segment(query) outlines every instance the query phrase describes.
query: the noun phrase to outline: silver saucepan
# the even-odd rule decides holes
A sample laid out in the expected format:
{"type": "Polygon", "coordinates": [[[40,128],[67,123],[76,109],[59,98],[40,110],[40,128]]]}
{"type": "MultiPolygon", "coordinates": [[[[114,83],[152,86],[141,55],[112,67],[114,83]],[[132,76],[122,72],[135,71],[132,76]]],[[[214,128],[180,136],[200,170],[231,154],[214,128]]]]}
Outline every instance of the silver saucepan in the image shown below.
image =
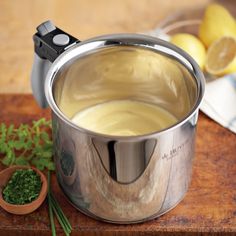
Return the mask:
{"type": "MultiPolygon", "coordinates": [[[[169,43],[156,38],[138,34],[116,34],[97,37],[81,42],[53,25],[49,20],[39,26],[33,38],[35,46],[35,58],[32,74],[32,87],[35,98],[42,107],[49,105],[52,110],[53,136],[57,179],[63,191],[71,203],[84,214],[100,220],[115,223],[133,223],[142,222],[160,216],[174,207],[182,200],[189,186],[194,155],[195,135],[199,106],[203,97],[204,89],[204,76],[195,61],[185,52],[169,43]],[[117,134],[98,132],[92,128],[97,124],[93,113],[84,120],[87,126],[80,125],[74,122],[75,115],[90,109],[113,101],[123,102],[128,101],[133,104],[125,116],[113,113],[114,106],[110,103],[107,109],[113,115],[115,122],[120,122],[119,117],[123,119],[124,126],[132,128],[135,123],[126,118],[136,114],[141,123],[138,128],[147,127],[151,128],[145,133],[137,134],[129,133],[117,134]],[[147,113],[142,104],[148,104],[149,108],[157,107],[174,117],[175,121],[161,128],[152,127],[152,122],[156,122],[159,118],[159,113],[149,112],[151,121],[146,120],[147,113]]],[[[105,117],[100,117],[101,121],[106,124],[105,117]]]]}

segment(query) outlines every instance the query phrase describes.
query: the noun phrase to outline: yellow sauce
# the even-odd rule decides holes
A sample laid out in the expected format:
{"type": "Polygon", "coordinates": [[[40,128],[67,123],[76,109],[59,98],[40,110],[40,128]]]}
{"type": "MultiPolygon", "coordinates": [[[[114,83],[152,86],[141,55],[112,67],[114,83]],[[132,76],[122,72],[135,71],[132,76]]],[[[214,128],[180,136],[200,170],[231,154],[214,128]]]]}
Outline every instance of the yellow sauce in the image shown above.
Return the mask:
{"type": "Polygon", "coordinates": [[[142,135],[161,130],[166,128],[172,125],[177,122],[177,119],[170,113],[159,106],[153,105],[143,102],[127,100],[115,100],[96,105],[83,110],[79,112],[73,116],[72,121],[79,126],[84,128],[98,133],[110,135],[125,136],[131,136],[142,135]]]}

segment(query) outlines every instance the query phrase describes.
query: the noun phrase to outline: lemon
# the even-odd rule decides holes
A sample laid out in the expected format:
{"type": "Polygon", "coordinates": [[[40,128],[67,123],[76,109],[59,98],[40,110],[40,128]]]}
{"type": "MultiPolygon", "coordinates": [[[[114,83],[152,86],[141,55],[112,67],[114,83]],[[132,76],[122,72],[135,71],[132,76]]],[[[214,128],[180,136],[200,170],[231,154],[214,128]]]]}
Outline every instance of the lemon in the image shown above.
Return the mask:
{"type": "Polygon", "coordinates": [[[230,73],[236,72],[236,38],[228,36],[225,36],[215,41],[209,48],[207,52],[205,68],[208,73],[215,75],[222,75],[230,73]]]}
{"type": "Polygon", "coordinates": [[[206,52],[205,48],[202,42],[196,37],[190,34],[183,33],[179,33],[172,36],[170,40],[171,42],[185,51],[193,57],[200,67],[202,70],[205,62],[206,52]]]}
{"type": "Polygon", "coordinates": [[[204,15],[203,20],[200,26],[199,31],[199,37],[202,42],[208,47],[216,40],[221,37],[226,36],[236,36],[236,24],[235,20],[229,12],[222,6],[218,4],[210,4],[207,8],[204,15]]]}

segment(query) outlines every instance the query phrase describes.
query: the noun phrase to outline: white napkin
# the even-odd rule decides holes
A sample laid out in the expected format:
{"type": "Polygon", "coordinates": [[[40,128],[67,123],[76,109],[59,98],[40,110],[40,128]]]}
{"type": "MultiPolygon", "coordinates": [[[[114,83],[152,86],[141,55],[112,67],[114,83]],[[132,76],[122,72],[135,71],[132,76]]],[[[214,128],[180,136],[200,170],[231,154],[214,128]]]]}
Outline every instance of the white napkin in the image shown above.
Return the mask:
{"type": "Polygon", "coordinates": [[[225,76],[206,83],[205,93],[204,98],[200,107],[201,110],[207,115],[218,123],[227,128],[236,134],[236,74],[231,74],[225,76]]]}

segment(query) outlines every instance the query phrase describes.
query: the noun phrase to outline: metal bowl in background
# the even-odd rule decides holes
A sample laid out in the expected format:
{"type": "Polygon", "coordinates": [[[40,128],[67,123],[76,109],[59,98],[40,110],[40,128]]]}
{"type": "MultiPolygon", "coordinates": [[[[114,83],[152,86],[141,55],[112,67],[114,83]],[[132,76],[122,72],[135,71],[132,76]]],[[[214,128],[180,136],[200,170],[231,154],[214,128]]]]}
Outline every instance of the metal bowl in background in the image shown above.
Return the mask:
{"type": "Polygon", "coordinates": [[[175,12],[169,15],[159,23],[156,29],[152,30],[153,36],[155,35],[155,32],[157,32],[161,29],[162,32],[166,34],[171,35],[178,33],[187,33],[192,34],[196,36],[198,35],[199,26],[204,15],[204,13],[208,4],[213,3],[217,3],[221,5],[227,9],[235,18],[236,16],[235,0],[219,0],[217,1],[211,1],[210,3],[200,6],[193,8],[186,8],[182,10],[178,11],[175,12]]]}
{"type": "MultiPolygon", "coordinates": [[[[195,8],[187,8],[183,10],[179,11],[176,12],[168,16],[158,24],[157,28],[146,33],[149,35],[156,37],[161,38],[167,41],[170,41],[170,37],[175,34],[181,33],[185,33],[194,35],[194,36],[198,37],[199,29],[199,27],[202,21],[207,5],[206,5],[195,8]]],[[[236,16],[236,9],[234,6],[234,1],[229,0],[227,1],[212,1],[218,3],[225,7],[235,18],[236,16]]],[[[208,73],[204,71],[205,78],[207,83],[215,80],[217,77],[208,73]]]]}

